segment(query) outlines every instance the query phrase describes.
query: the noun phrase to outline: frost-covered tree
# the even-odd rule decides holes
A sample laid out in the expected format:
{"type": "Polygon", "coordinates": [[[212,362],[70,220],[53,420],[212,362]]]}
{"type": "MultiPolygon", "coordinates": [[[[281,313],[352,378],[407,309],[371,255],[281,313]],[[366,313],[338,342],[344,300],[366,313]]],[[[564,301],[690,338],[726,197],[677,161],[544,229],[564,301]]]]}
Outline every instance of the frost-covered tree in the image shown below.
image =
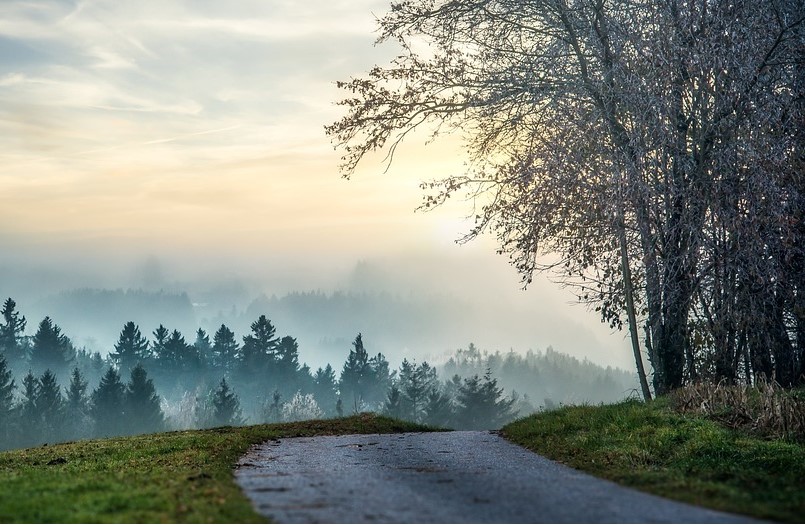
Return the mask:
{"type": "Polygon", "coordinates": [[[439,136],[453,131],[463,137],[469,162],[467,173],[425,183],[425,209],[440,204],[455,193],[470,197],[476,222],[464,241],[490,231],[528,284],[534,271],[549,270],[556,279],[577,289],[579,300],[590,304],[615,328],[627,325],[644,396],[651,396],[643,364],[644,352],[653,368],[653,390],[663,394],[700,374],[703,358],[713,359],[719,375],[735,371],[741,361],[754,376],[772,373],[792,384],[802,369],[805,327],[801,306],[805,288],[802,167],[804,10],[798,1],[564,0],[412,0],[398,3],[379,21],[379,40],[396,42],[403,51],[389,66],[373,68],[365,77],[338,84],[349,92],[346,116],[326,129],[344,152],[342,170],[348,177],[366,154],[385,147],[392,159],[400,143],[418,129],[439,136]]]}
{"type": "Polygon", "coordinates": [[[324,414],[312,394],[304,394],[297,392],[292,396],[290,400],[282,405],[282,420],[287,422],[320,419],[324,414]]]}

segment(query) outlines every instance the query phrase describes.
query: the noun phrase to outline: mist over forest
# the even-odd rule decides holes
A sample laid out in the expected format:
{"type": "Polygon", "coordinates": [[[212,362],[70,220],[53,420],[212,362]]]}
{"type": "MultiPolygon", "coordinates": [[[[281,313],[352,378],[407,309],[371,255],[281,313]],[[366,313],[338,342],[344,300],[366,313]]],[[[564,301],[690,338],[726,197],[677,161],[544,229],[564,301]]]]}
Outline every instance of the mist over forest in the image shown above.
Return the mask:
{"type": "MultiPolygon", "coordinates": [[[[317,268],[269,266],[252,273],[232,266],[225,272],[171,258],[139,257],[133,263],[104,266],[101,259],[33,261],[29,264],[0,264],[0,292],[5,300],[0,329],[2,410],[13,423],[0,438],[5,448],[80,438],[232,424],[286,421],[372,411],[424,423],[455,428],[497,428],[516,417],[564,403],[609,402],[635,395],[636,375],[617,367],[620,336],[594,331],[557,309],[557,297],[520,291],[510,274],[472,260],[421,254],[326,264],[317,268]]],[[[591,315],[578,307],[570,312],[591,315]]]]}
{"type": "Polygon", "coordinates": [[[224,271],[188,258],[141,256],[105,263],[101,256],[66,259],[35,257],[25,263],[0,260],[0,289],[5,297],[13,297],[32,324],[49,315],[70,337],[74,345],[105,356],[111,351],[123,324],[132,320],[148,334],[161,324],[190,336],[199,327],[211,333],[224,323],[237,333],[245,333],[258,315],[267,314],[282,333],[293,334],[299,342],[302,359],[314,367],[340,357],[359,331],[396,366],[404,357],[446,362],[447,354],[472,342],[484,348],[505,352],[511,349],[521,353],[552,347],[561,352],[607,366],[631,367],[622,332],[613,334],[589,312],[548,288],[522,291],[515,274],[501,259],[496,266],[476,259],[430,253],[391,257],[370,257],[360,260],[335,260],[317,265],[294,262],[283,264],[267,262],[256,271],[231,265],[224,271]]]}

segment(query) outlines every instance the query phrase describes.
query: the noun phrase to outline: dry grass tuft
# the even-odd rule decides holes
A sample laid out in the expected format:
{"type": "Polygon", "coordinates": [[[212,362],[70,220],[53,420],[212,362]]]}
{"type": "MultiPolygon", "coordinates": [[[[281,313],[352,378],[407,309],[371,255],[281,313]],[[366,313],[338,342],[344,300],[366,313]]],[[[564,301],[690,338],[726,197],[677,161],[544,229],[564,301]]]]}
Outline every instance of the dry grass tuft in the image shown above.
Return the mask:
{"type": "Polygon", "coordinates": [[[706,383],[691,384],[676,390],[670,396],[672,408],[681,413],[692,413],[706,416],[734,428],[749,430],[767,437],[784,438],[805,441],[805,400],[784,389],[775,383],[767,381],[759,381],[755,386],[706,383]]]}

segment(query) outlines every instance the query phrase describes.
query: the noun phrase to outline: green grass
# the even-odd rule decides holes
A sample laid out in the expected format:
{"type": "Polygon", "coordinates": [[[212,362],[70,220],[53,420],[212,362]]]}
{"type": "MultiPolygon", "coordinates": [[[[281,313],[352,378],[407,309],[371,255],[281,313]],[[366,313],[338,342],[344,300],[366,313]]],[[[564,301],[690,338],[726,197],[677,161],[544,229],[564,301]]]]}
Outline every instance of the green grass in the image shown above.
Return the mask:
{"type": "Polygon", "coordinates": [[[166,433],[102,440],[86,441],[0,453],[0,522],[150,522],[260,522],[266,520],[255,512],[234,482],[232,470],[239,457],[252,445],[270,439],[303,436],[363,433],[388,433],[426,430],[419,426],[373,415],[364,414],[348,418],[283,424],[166,433]]]}
{"type": "Polygon", "coordinates": [[[600,477],[655,494],[711,508],[777,521],[805,522],[805,444],[791,441],[767,440],[723,427],[714,421],[673,413],[663,399],[648,404],[632,401],[613,405],[568,407],[531,416],[511,423],[501,431],[505,437],[547,457],[600,477]]]}

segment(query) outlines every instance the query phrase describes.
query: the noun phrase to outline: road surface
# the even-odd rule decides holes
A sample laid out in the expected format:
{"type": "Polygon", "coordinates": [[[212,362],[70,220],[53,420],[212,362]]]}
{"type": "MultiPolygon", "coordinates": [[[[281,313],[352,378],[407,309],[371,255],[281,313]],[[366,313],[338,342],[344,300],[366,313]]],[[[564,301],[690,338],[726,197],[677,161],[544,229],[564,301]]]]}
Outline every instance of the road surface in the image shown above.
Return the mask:
{"type": "Polygon", "coordinates": [[[489,432],[437,432],[378,435],[359,435],[286,439],[268,442],[253,449],[241,459],[236,470],[236,480],[261,514],[281,523],[653,523],[735,523],[752,522],[747,518],[703,509],[635,491],[585,474],[544,458],[489,432]]]}

